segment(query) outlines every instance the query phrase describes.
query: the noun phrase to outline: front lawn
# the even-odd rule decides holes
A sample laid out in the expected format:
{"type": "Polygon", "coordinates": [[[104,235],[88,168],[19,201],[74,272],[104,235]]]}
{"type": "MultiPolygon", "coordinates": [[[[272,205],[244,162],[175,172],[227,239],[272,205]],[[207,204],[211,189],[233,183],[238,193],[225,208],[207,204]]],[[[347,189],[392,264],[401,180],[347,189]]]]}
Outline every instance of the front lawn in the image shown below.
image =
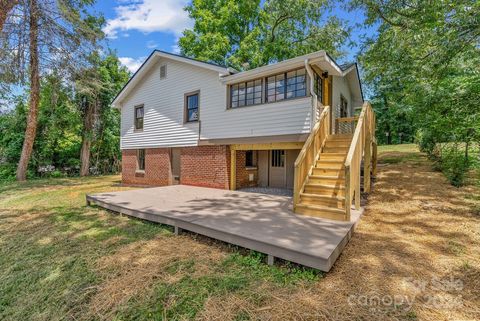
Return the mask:
{"type": "Polygon", "coordinates": [[[476,320],[480,314],[480,193],[476,186],[467,186],[460,189],[450,186],[442,174],[434,171],[429,161],[412,145],[380,147],[378,174],[363,217],[353,238],[331,271],[324,274],[291,265],[266,266],[263,256],[189,233],[174,237],[171,228],[117,215],[99,208],[85,206],[85,193],[121,190],[118,176],[40,180],[24,183],[0,183],[0,320],[297,320],[476,320]]]}

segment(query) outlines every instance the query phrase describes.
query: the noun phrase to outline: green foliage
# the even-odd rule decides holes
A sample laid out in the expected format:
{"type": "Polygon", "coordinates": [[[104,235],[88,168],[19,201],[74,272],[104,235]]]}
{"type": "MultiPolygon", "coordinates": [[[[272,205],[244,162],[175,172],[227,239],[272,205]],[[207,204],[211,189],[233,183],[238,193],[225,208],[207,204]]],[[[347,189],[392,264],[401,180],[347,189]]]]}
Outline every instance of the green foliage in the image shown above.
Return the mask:
{"type": "MultiPolygon", "coordinates": [[[[42,79],[41,86],[37,133],[32,156],[29,166],[29,177],[43,176],[50,177],[59,177],[78,174],[80,163],[80,151],[82,139],[83,123],[83,116],[81,111],[78,107],[78,87],[72,86],[71,82],[65,80],[58,74],[53,72],[42,79]]],[[[91,148],[92,166],[95,174],[110,173],[118,171],[121,156],[119,148],[120,116],[118,110],[111,109],[110,104],[116,94],[129,78],[129,72],[121,66],[115,54],[111,53],[103,58],[97,57],[95,73],[98,77],[99,89],[97,94],[101,103],[96,121],[95,134],[91,148]]],[[[16,165],[19,160],[24,138],[27,110],[25,97],[19,97],[14,108],[0,115],[0,180],[10,180],[15,177],[16,165]]]]}
{"type": "Polygon", "coordinates": [[[380,25],[378,34],[367,41],[361,60],[366,82],[374,92],[373,99],[374,106],[378,113],[379,129],[377,136],[382,143],[386,132],[408,133],[409,141],[413,138],[415,133],[419,147],[431,157],[440,157],[441,168],[454,185],[461,184],[471,162],[461,162],[457,151],[438,153],[437,145],[441,143],[467,143],[480,140],[480,110],[478,106],[478,98],[480,94],[480,49],[477,45],[480,41],[480,2],[467,0],[417,1],[409,3],[393,0],[384,1],[372,0],[354,0],[352,5],[366,9],[368,23],[380,25]]]}
{"type": "Polygon", "coordinates": [[[338,49],[347,41],[349,30],[343,22],[336,17],[324,17],[331,5],[329,0],[269,0],[265,1],[255,0],[229,1],[215,0],[195,0],[185,8],[195,22],[193,30],[186,30],[180,39],[179,44],[182,54],[199,59],[224,64],[239,70],[252,68],[283,60],[322,49],[327,51],[334,57],[340,57],[343,53],[338,49]]]}

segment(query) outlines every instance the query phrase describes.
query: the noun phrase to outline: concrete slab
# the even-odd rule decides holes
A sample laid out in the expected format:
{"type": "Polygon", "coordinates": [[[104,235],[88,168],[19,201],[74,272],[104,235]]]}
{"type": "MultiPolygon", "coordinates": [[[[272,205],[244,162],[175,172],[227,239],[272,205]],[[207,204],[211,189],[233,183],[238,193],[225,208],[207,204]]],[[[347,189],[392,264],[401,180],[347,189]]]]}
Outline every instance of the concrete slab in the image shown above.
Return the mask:
{"type": "Polygon", "coordinates": [[[272,195],[179,185],[87,195],[87,203],[93,203],[108,209],[128,215],[176,227],[176,231],[183,229],[261,252],[266,254],[325,271],[329,271],[348,241],[363,211],[352,210],[351,222],[342,222],[319,218],[298,215],[292,212],[292,198],[288,196],[272,195]]]}

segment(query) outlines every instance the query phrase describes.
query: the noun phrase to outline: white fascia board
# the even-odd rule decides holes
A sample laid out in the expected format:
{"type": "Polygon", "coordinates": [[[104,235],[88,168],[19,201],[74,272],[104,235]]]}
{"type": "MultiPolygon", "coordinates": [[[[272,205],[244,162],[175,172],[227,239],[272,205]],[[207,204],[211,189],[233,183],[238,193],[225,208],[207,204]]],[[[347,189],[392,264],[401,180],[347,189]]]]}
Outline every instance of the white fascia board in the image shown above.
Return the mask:
{"type": "Polygon", "coordinates": [[[318,64],[322,70],[328,71],[330,75],[339,76],[343,76],[344,73],[335,61],[323,50],[297,57],[273,64],[234,74],[222,77],[222,82],[226,85],[242,81],[263,77],[273,73],[280,72],[304,66],[306,60],[308,60],[311,65],[318,64]]]}
{"type": "Polygon", "coordinates": [[[247,71],[239,72],[235,74],[223,77],[222,80],[224,84],[231,84],[239,81],[261,77],[277,72],[304,66],[305,59],[310,59],[319,58],[326,55],[324,50],[305,55],[293,58],[280,62],[273,64],[260,67],[253,69],[247,71]]]}

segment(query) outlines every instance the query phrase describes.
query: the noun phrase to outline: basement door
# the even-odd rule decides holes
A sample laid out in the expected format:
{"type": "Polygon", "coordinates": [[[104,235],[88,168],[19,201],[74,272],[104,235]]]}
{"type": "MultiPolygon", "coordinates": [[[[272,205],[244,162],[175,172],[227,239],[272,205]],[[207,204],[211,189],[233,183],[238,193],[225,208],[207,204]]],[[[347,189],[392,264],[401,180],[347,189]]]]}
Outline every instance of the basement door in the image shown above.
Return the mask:
{"type": "Polygon", "coordinates": [[[177,185],[175,184],[179,184],[180,178],[180,173],[181,175],[180,168],[181,170],[180,161],[181,149],[179,148],[172,148],[171,151],[171,156],[172,178],[172,184],[177,185]]]}
{"type": "Polygon", "coordinates": [[[285,159],[286,155],[285,150],[270,150],[269,179],[269,187],[286,188],[286,167],[285,165],[286,161],[285,159]]]}

